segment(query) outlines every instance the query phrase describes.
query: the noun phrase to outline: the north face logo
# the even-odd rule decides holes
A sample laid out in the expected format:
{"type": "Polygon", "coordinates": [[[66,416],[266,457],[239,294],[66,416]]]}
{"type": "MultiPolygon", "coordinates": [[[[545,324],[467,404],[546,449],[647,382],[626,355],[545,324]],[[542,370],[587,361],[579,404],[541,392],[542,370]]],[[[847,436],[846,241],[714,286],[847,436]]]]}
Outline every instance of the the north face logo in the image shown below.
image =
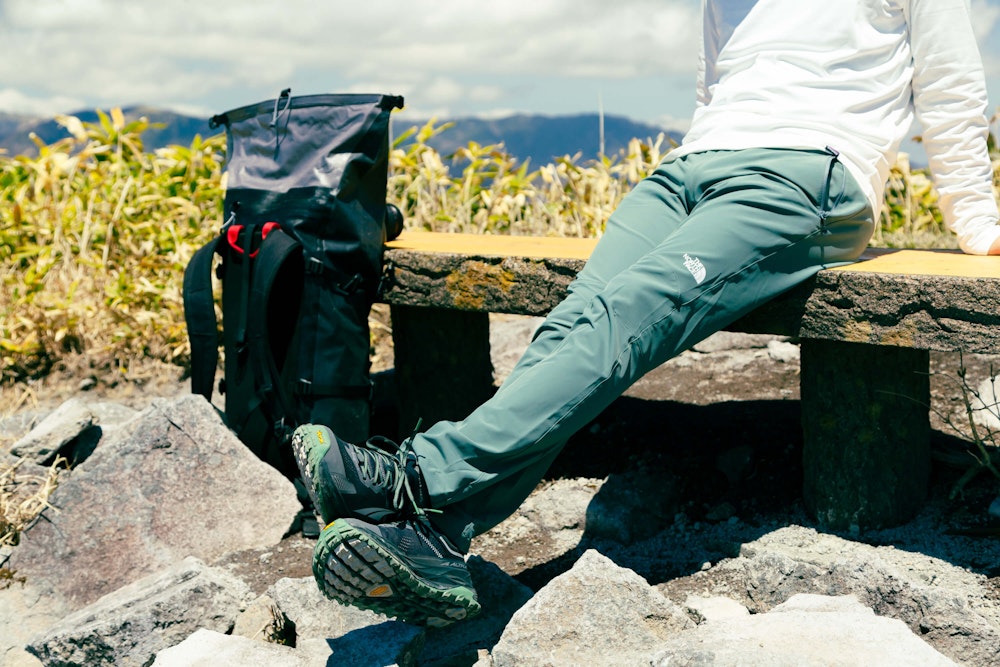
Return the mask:
{"type": "Polygon", "coordinates": [[[698,257],[692,257],[686,253],[683,255],[684,261],[684,266],[692,275],[695,278],[696,284],[701,284],[706,277],[706,268],[698,257]]]}

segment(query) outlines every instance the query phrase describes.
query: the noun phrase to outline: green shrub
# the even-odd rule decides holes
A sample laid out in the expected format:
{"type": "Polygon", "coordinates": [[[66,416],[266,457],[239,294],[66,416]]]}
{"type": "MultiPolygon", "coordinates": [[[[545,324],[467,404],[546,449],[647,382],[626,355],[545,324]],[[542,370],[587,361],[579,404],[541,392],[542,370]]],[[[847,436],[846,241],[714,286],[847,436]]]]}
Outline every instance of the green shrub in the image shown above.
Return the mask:
{"type": "Polygon", "coordinates": [[[38,141],[39,157],[0,158],[0,358],[3,382],[43,374],[63,355],[85,352],[106,366],[127,364],[133,358],[146,355],[184,363],[187,352],[181,289],[181,272],[196,248],[213,237],[222,206],[221,163],[224,142],[221,137],[196,138],[189,147],[175,146],[150,153],[143,150],[140,134],[150,125],[143,119],[126,124],[119,109],[94,124],[84,124],[72,117],[59,118],[72,136],[48,146],[38,141]]]}

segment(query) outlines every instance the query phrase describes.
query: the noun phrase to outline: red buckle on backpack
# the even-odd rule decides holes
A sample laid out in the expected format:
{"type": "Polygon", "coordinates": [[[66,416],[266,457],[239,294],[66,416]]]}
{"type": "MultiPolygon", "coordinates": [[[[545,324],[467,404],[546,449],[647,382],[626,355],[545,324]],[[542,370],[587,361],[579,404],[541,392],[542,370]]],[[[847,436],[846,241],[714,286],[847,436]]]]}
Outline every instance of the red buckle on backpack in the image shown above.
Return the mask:
{"type": "MultiPolygon", "coordinates": [[[[244,225],[238,225],[234,224],[229,226],[226,232],[227,241],[231,248],[240,254],[244,254],[244,250],[239,244],[239,238],[244,229],[244,225]]],[[[278,222],[270,221],[263,224],[261,231],[261,242],[265,239],[270,232],[280,228],[278,222]]],[[[250,253],[250,257],[255,258],[259,251],[259,248],[250,253]]]]}

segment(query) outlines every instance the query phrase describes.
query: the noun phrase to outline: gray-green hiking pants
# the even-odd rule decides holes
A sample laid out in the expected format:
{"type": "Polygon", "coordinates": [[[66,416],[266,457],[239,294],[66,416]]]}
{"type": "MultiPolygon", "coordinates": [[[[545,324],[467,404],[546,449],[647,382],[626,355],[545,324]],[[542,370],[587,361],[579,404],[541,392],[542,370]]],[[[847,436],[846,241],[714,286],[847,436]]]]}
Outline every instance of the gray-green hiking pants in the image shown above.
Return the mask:
{"type": "Polygon", "coordinates": [[[510,376],[495,395],[463,421],[438,423],[412,440],[435,508],[443,511],[431,517],[434,524],[461,547],[514,512],[534,488],[569,437],[595,417],[644,374],[825,267],[852,262],[863,252],[873,231],[873,213],[866,197],[832,150],[748,149],[697,153],[666,161],[631,191],[608,220],[605,233],[564,299],[548,316],[510,376]]]}

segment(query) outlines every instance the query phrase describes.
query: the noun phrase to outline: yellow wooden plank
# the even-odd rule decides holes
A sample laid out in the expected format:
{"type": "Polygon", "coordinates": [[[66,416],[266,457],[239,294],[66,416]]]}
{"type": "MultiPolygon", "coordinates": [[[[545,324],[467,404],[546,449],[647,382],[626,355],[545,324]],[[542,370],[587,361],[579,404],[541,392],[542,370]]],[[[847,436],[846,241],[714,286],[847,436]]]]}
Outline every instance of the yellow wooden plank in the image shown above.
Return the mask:
{"type": "Polygon", "coordinates": [[[411,231],[407,230],[396,239],[387,244],[388,248],[430,252],[490,256],[544,258],[588,259],[596,243],[596,239],[550,237],[516,236],[442,233],[411,231]]]}
{"type": "Polygon", "coordinates": [[[1000,256],[980,256],[968,255],[960,251],[942,250],[901,250],[871,249],[864,254],[861,261],[833,270],[868,272],[901,275],[922,275],[979,278],[1000,278],[1000,256]]]}
{"type": "MultiPolygon", "coordinates": [[[[589,257],[597,241],[593,239],[552,237],[489,235],[424,232],[406,230],[397,239],[386,244],[389,248],[419,251],[483,256],[585,259],[589,257]]],[[[832,270],[867,272],[902,275],[922,275],[995,278],[1000,278],[1000,257],[975,256],[949,250],[902,250],[873,248],[866,251],[859,262],[832,270]]]]}

